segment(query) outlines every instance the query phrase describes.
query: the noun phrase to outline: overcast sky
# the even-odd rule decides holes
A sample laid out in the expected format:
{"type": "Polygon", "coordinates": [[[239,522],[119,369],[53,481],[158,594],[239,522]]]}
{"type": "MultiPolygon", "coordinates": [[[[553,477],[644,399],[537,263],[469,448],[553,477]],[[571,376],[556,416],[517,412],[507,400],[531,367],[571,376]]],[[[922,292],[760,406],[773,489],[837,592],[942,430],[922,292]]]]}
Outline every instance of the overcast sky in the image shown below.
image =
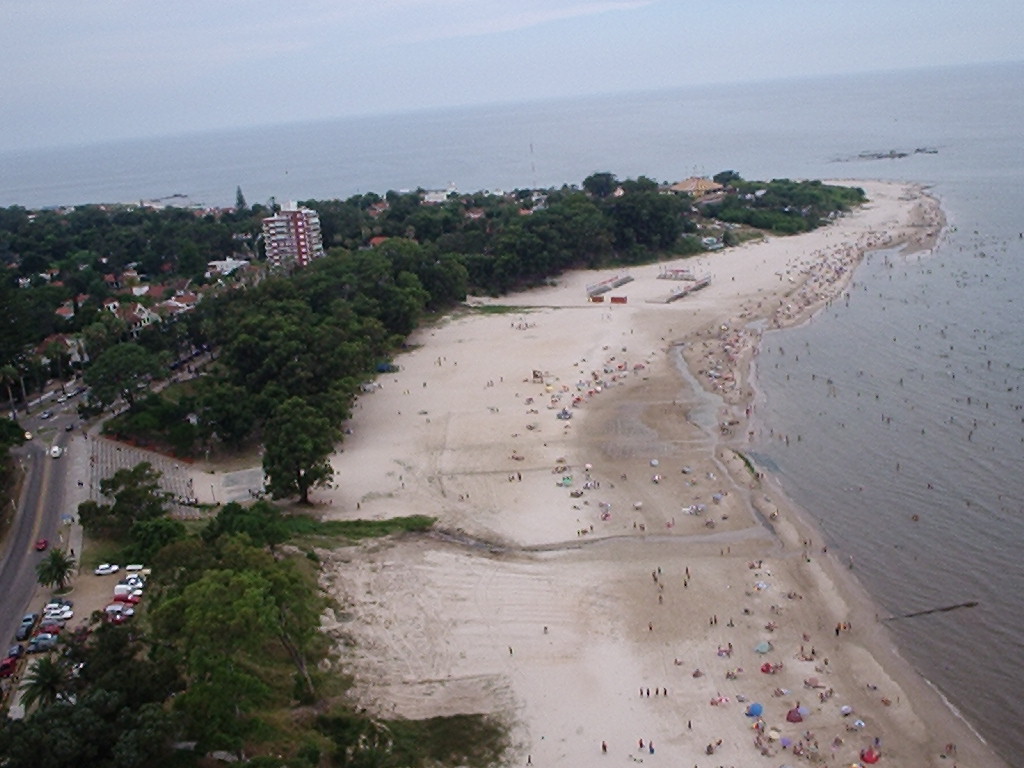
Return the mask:
{"type": "Polygon", "coordinates": [[[0,0],[0,149],[72,144],[353,115],[399,112],[427,108],[732,82],[975,63],[1024,60],[1024,3],[1019,0],[523,0],[285,0],[274,3],[233,0],[179,0],[165,4],[140,0],[0,0]]]}

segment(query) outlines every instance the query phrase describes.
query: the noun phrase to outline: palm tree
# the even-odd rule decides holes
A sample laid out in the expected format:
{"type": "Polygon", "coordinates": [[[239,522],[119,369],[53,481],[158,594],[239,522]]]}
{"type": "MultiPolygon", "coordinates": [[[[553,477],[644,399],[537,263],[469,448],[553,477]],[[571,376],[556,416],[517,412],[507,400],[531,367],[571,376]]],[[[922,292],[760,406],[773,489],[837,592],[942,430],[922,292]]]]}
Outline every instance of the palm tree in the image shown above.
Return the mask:
{"type": "Polygon", "coordinates": [[[65,385],[65,380],[63,370],[63,358],[66,351],[66,345],[55,339],[47,344],[44,351],[49,361],[56,362],[58,380],[60,381],[61,390],[63,394],[66,394],[65,385]]]}
{"type": "Polygon", "coordinates": [[[16,418],[16,412],[11,385],[17,380],[17,369],[12,365],[5,365],[0,370],[0,377],[4,382],[6,386],[10,404],[10,412],[12,420],[16,418]]]}
{"type": "Polygon", "coordinates": [[[36,565],[38,582],[44,586],[55,585],[59,591],[65,588],[73,575],[77,566],[75,559],[66,554],[61,549],[51,549],[46,558],[36,565]]]}
{"type": "Polygon", "coordinates": [[[30,414],[30,405],[25,385],[25,363],[24,359],[21,359],[15,373],[19,381],[22,394],[25,412],[26,414],[30,414]]]}
{"type": "Polygon", "coordinates": [[[65,658],[61,656],[46,655],[36,660],[25,676],[21,686],[22,697],[21,701],[26,711],[35,705],[45,707],[68,698],[70,692],[71,670],[65,658]]]}

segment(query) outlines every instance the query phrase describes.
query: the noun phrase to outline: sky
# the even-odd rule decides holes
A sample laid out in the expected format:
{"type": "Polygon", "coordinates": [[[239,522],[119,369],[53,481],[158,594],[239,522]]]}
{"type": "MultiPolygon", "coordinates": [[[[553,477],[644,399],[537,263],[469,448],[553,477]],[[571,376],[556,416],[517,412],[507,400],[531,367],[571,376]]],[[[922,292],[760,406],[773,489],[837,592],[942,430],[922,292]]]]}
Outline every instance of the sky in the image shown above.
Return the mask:
{"type": "Polygon", "coordinates": [[[1019,0],[633,0],[289,0],[273,3],[213,0],[160,3],[133,0],[0,0],[0,151],[60,146],[351,116],[724,83],[1024,60],[1024,4],[1019,0]]]}

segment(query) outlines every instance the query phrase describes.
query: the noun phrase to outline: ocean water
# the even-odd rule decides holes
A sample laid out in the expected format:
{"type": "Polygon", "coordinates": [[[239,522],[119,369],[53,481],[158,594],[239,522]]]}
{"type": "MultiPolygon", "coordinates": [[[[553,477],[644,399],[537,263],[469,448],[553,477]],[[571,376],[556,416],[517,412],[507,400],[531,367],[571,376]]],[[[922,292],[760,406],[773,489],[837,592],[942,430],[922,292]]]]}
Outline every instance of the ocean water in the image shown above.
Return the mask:
{"type": "Polygon", "coordinates": [[[0,205],[41,206],[90,202],[129,202],[178,194],[208,205],[233,205],[237,185],[250,201],[346,197],[357,192],[443,187],[451,182],[464,191],[578,183],[595,170],[667,181],[734,168],[747,178],[875,178],[923,182],[942,200],[951,227],[934,254],[875,253],[856,273],[847,300],[838,301],[804,326],[767,335],[758,362],[758,432],[752,452],[819,523],[833,551],[854,557],[858,575],[886,613],[903,614],[977,599],[978,607],[890,622],[901,649],[1012,765],[1024,765],[1024,700],[1019,691],[1024,658],[1024,573],[1018,548],[1024,539],[1024,290],[1024,99],[1024,63],[655,92],[325,122],[0,155],[0,205]],[[860,159],[861,152],[911,152],[900,159],[860,159]]]}

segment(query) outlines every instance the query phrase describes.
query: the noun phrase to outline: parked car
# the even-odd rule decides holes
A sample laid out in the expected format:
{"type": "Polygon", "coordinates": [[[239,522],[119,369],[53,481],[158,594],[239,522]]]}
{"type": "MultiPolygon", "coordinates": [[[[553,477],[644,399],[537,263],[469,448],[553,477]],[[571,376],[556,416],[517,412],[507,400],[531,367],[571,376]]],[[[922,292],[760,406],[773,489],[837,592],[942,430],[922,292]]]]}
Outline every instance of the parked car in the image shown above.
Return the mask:
{"type": "Polygon", "coordinates": [[[95,575],[108,575],[116,573],[120,570],[119,565],[108,563],[103,563],[94,570],[95,575]]]}
{"type": "Polygon", "coordinates": [[[39,617],[38,614],[27,614],[22,619],[20,625],[15,634],[15,640],[19,642],[28,639],[39,617]]]}
{"type": "Polygon", "coordinates": [[[43,621],[67,621],[74,617],[74,610],[68,606],[61,606],[61,607],[48,610],[44,610],[43,621]]]}
{"type": "Polygon", "coordinates": [[[4,677],[8,677],[12,675],[16,669],[18,661],[17,657],[12,657],[8,656],[0,661],[0,678],[4,677]]]}
{"type": "Polygon", "coordinates": [[[131,593],[127,594],[116,594],[113,598],[113,602],[133,605],[138,604],[141,600],[141,595],[131,593]]]}
{"type": "Polygon", "coordinates": [[[35,551],[45,551],[48,547],[49,543],[47,539],[43,538],[38,540],[35,544],[35,551]]]}
{"type": "Polygon", "coordinates": [[[64,428],[66,432],[70,432],[74,430],[75,426],[76,425],[72,422],[73,423],[68,423],[64,428]]]}
{"type": "Polygon", "coordinates": [[[59,635],[64,627],[64,622],[46,619],[40,626],[39,631],[40,635],[59,635]]]}
{"type": "Polygon", "coordinates": [[[24,654],[25,650],[24,646],[20,643],[10,647],[8,651],[8,657],[21,658],[24,654]]]}
{"type": "Polygon", "coordinates": [[[47,651],[53,649],[57,643],[57,636],[53,634],[41,634],[34,637],[28,644],[26,648],[26,653],[38,653],[47,651]]]}
{"type": "Polygon", "coordinates": [[[108,614],[112,614],[126,616],[133,616],[135,612],[131,606],[123,603],[114,602],[105,607],[104,612],[108,614]]]}

